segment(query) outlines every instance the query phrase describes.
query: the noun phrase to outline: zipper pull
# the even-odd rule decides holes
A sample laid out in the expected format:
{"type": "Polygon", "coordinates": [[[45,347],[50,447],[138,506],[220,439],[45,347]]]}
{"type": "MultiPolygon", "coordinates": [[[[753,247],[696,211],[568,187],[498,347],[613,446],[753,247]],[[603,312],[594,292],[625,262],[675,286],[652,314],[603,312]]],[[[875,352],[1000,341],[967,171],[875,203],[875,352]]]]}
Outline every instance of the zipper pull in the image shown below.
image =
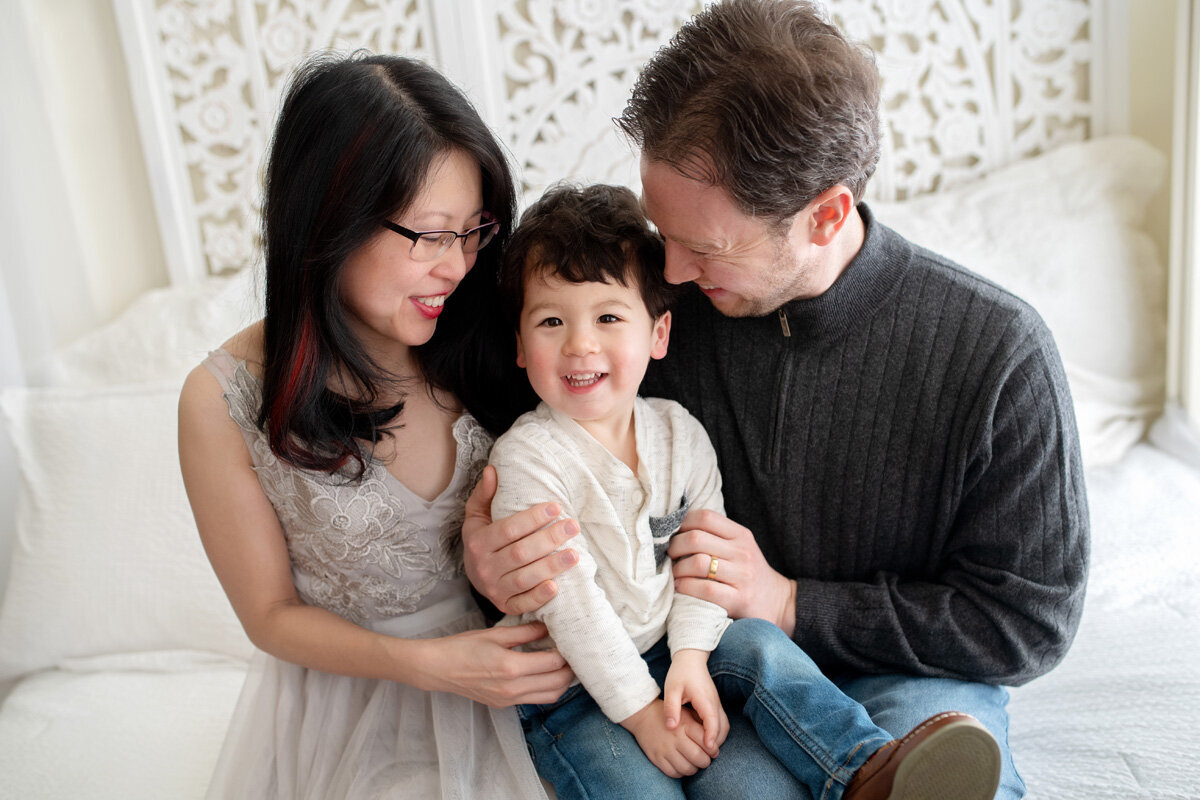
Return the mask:
{"type": "Polygon", "coordinates": [[[783,336],[790,338],[791,334],[789,323],[782,307],[778,309],[778,314],[782,330],[783,336]]]}

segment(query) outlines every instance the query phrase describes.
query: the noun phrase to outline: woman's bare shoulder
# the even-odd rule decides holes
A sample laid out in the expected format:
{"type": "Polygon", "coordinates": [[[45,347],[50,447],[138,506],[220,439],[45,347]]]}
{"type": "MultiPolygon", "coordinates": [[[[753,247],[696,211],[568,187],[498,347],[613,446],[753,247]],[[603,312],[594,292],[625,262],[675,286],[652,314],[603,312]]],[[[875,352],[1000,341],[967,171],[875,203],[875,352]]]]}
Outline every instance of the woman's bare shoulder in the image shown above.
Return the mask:
{"type": "MultiPolygon", "coordinates": [[[[180,400],[181,419],[207,416],[218,419],[227,417],[225,402],[222,397],[222,389],[216,377],[203,363],[193,368],[183,384],[180,400]]],[[[262,322],[259,321],[238,332],[223,343],[220,347],[237,361],[245,363],[248,370],[259,379],[262,375],[262,322]]]]}
{"type": "Polygon", "coordinates": [[[262,378],[263,368],[264,334],[263,321],[259,320],[235,334],[222,344],[221,348],[227,352],[237,361],[244,361],[251,374],[258,378],[262,378]]]}

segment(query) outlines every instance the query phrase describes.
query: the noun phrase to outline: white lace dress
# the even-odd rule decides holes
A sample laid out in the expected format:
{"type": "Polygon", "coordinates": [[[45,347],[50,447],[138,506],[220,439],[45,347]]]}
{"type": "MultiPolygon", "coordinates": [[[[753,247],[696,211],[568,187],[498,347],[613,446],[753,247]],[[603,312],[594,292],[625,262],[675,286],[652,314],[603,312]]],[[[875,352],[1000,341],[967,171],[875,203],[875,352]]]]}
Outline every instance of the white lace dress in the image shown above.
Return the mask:
{"type": "MultiPolygon", "coordinates": [[[[208,798],[265,798],[327,800],[349,798],[544,798],[513,709],[494,710],[453,694],[422,691],[404,684],[329,674],[300,667],[259,652],[254,657],[208,792],[208,798]]],[[[465,499],[486,462],[492,440],[471,416],[463,415],[453,426],[458,451],[455,474],[448,488],[431,503],[413,494],[378,462],[370,463],[362,482],[351,482],[290,466],[274,457],[254,420],[261,391],[260,382],[227,352],[218,349],[203,362],[220,380],[233,419],[241,428],[263,488],[275,508],[287,538],[295,585],[304,602],[327,609],[374,631],[407,638],[433,637],[484,626],[461,571],[460,534],[465,499]]]]}

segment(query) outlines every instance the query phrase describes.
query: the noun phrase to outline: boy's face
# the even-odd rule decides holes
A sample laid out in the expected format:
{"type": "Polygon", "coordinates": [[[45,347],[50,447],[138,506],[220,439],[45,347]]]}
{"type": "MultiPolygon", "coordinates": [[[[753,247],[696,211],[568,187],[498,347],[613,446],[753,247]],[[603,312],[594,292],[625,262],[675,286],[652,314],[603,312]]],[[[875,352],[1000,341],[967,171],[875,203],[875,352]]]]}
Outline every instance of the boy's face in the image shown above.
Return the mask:
{"type": "Polygon", "coordinates": [[[634,400],[650,359],[666,355],[670,324],[670,312],[653,321],[636,286],[592,282],[573,284],[553,275],[532,269],[525,279],[524,300],[517,336],[517,364],[525,368],[531,385],[540,398],[557,411],[566,414],[594,432],[593,425],[625,425],[632,414],[634,400]]]}

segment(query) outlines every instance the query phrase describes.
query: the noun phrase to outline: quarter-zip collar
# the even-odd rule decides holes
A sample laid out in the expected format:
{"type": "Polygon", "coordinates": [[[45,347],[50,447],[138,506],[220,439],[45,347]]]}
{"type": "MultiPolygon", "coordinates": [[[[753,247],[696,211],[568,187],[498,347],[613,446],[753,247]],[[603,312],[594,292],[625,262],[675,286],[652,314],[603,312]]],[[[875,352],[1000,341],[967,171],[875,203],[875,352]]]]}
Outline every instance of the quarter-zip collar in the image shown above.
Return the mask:
{"type": "Polygon", "coordinates": [[[885,301],[897,288],[911,260],[913,246],[876,220],[866,204],[861,202],[857,207],[864,224],[864,239],[862,247],[847,267],[827,291],[817,297],[790,301],[778,310],[776,325],[782,335],[807,342],[839,339],[875,314],[885,301]]]}

